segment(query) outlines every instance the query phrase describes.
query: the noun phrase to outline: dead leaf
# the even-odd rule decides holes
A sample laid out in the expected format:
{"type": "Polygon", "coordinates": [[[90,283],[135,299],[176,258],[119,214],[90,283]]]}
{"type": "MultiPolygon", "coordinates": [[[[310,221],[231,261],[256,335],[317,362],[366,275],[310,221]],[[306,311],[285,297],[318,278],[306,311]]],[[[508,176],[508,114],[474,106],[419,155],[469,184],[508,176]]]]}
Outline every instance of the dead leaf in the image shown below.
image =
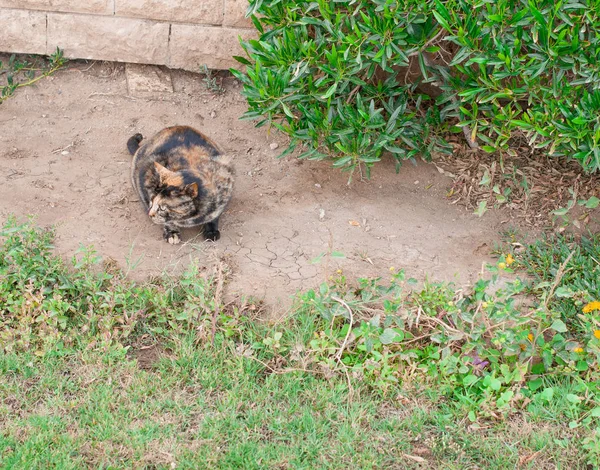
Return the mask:
{"type": "Polygon", "coordinates": [[[519,466],[523,466],[531,462],[532,461],[540,454],[541,450],[529,455],[524,455],[519,458],[519,466]]]}
{"type": "Polygon", "coordinates": [[[403,454],[404,457],[412,460],[416,462],[422,463],[426,463],[427,461],[427,460],[421,457],[407,454],[403,454]]]}
{"type": "Polygon", "coordinates": [[[349,220],[349,224],[353,226],[360,226],[360,223],[358,221],[354,220],[349,220]]]}

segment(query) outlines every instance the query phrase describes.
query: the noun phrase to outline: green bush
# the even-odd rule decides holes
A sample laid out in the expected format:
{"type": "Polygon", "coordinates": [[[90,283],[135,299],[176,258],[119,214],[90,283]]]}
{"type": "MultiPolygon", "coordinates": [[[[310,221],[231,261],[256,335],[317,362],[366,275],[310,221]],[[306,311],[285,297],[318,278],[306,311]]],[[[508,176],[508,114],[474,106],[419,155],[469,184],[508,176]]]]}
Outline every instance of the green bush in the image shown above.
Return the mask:
{"type": "Polygon", "coordinates": [[[576,159],[587,172],[600,169],[600,39],[596,32],[600,26],[600,2],[552,2],[548,0],[453,1],[334,0],[303,1],[251,0],[249,12],[261,38],[242,42],[248,58],[236,58],[247,66],[245,72],[231,70],[243,82],[249,110],[244,117],[261,120],[257,125],[272,124],[292,138],[285,155],[304,143],[303,158],[332,158],[336,167],[353,170],[362,164],[368,168],[388,150],[399,162],[417,155],[427,158],[433,150],[447,149],[441,135],[462,130],[472,146],[479,142],[484,151],[512,153],[510,138],[524,134],[529,144],[552,155],[576,159]]]}

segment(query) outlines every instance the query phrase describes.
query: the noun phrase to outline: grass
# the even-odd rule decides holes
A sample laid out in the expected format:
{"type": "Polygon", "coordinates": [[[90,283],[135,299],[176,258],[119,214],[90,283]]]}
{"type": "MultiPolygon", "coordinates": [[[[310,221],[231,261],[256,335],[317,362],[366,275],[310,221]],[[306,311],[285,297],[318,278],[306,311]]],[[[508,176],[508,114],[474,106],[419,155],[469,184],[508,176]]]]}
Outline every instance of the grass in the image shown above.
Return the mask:
{"type": "Polygon", "coordinates": [[[476,426],[464,421],[457,410],[445,403],[437,403],[434,389],[415,391],[384,399],[364,390],[349,403],[347,386],[343,380],[324,381],[312,375],[299,373],[264,375],[256,363],[243,358],[221,343],[216,349],[196,346],[194,338],[186,337],[172,344],[172,349],[148,370],[139,369],[136,361],[121,353],[96,354],[82,352],[68,358],[48,358],[39,363],[34,356],[9,354],[1,356],[3,415],[9,418],[1,425],[0,450],[2,468],[167,468],[174,464],[178,468],[394,468],[418,468],[419,462],[442,468],[514,468],[520,459],[536,455],[530,467],[553,462],[566,468],[583,468],[584,455],[578,447],[578,432],[564,429],[562,423],[549,421],[544,413],[476,426]]]}
{"type": "Polygon", "coordinates": [[[512,316],[511,292],[492,298],[482,284],[462,299],[450,286],[428,284],[421,290],[406,294],[403,273],[394,271],[390,285],[364,279],[352,284],[341,276],[333,284],[302,294],[291,317],[272,325],[255,317],[256,306],[245,302],[224,306],[218,300],[219,273],[193,267],[180,279],[163,279],[135,285],[114,267],[99,265],[95,253],[84,249],[69,264],[52,254],[52,233],[12,219],[4,226],[0,257],[0,468],[7,468],[270,468],[587,468],[599,465],[600,445],[597,364],[590,349],[586,371],[575,370],[576,361],[562,363],[555,357],[545,373],[517,372],[542,350],[516,358],[492,343],[500,332],[506,340],[520,333],[522,326],[495,327],[512,316]],[[452,307],[459,305],[464,315],[476,310],[493,326],[477,339],[478,322],[469,330],[452,307]],[[470,336],[457,339],[446,328],[453,325],[470,336]],[[479,369],[473,358],[486,359],[490,364],[479,369]],[[217,311],[217,326],[213,341],[212,316],[217,311]],[[348,311],[352,312],[353,329],[349,330],[348,311]],[[410,311],[421,316],[417,325],[410,311]]]}

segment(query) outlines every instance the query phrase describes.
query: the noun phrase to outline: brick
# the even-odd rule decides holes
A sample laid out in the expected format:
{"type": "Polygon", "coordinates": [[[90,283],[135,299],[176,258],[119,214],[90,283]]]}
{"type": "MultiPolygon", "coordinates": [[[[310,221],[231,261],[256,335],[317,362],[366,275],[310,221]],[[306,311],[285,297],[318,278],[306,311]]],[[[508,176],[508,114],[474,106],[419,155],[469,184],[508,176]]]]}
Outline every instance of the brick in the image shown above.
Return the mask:
{"type": "Polygon", "coordinates": [[[117,16],[124,16],[177,22],[219,25],[223,23],[223,0],[115,0],[115,12],[117,16]]]}
{"type": "Polygon", "coordinates": [[[110,17],[106,16],[91,16],[48,13],[48,54],[58,47],[63,49],[66,57],[73,58],[116,61],[140,63],[166,64],[168,55],[169,24],[135,19],[110,17]]]}
{"type": "Polygon", "coordinates": [[[168,65],[173,68],[180,68],[196,72],[200,66],[205,64],[212,69],[226,69],[239,65],[231,56],[236,55],[242,55],[243,51],[239,43],[238,36],[246,40],[257,37],[256,30],[249,29],[212,27],[196,25],[182,25],[172,24],[169,52],[170,58],[168,65]]]}
{"type": "Polygon", "coordinates": [[[79,12],[84,13],[113,14],[113,0],[0,0],[0,7],[40,10],[59,12],[79,12]]]}
{"type": "Polygon", "coordinates": [[[125,70],[128,90],[131,95],[138,95],[164,93],[173,93],[173,88],[172,81],[169,69],[152,65],[145,65],[128,63],[125,70]]]}
{"type": "Polygon", "coordinates": [[[41,12],[37,12],[21,10],[12,10],[0,8],[0,50],[8,52],[21,53],[46,54],[46,14],[41,12]]]}
{"type": "Polygon", "coordinates": [[[246,18],[245,15],[249,4],[248,0],[225,0],[225,11],[223,23],[224,26],[254,28],[253,24],[250,18],[246,18]]]}

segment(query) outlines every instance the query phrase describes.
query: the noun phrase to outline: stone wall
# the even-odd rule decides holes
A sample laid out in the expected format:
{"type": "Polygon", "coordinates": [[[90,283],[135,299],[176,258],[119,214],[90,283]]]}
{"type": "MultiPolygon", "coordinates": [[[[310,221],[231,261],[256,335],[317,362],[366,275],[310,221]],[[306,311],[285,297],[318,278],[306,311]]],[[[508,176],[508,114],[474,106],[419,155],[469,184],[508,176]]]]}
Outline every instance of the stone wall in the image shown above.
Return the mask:
{"type": "Polygon", "coordinates": [[[248,0],[0,0],[0,51],[13,53],[52,54],[58,46],[68,58],[103,60],[163,65],[195,71],[204,64],[213,69],[226,69],[237,65],[232,56],[242,54],[238,37],[248,39],[257,35],[249,19],[245,18],[248,0]]]}

